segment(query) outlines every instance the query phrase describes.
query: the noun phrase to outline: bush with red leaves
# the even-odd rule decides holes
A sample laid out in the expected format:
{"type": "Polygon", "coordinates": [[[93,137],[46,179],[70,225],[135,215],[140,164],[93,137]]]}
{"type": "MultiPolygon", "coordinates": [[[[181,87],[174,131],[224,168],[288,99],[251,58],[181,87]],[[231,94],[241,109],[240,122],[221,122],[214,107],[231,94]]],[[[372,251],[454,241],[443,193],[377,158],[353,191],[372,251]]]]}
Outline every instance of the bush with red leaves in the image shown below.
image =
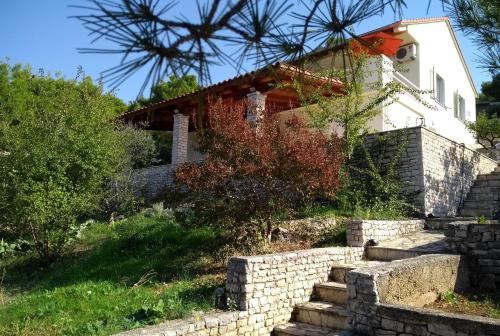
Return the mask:
{"type": "Polygon", "coordinates": [[[206,157],[202,163],[188,163],[181,166],[176,170],[176,180],[186,186],[195,200],[196,210],[212,214],[208,216],[213,222],[229,224],[232,229],[238,228],[243,235],[260,236],[270,241],[274,218],[279,214],[286,213],[303,205],[316,197],[333,198],[340,185],[341,179],[340,169],[344,160],[341,150],[342,140],[335,137],[329,138],[319,131],[310,129],[296,116],[281,124],[278,117],[266,111],[263,118],[256,125],[246,119],[246,108],[243,104],[229,106],[217,101],[208,108],[208,126],[198,133],[199,147],[206,157]]]}

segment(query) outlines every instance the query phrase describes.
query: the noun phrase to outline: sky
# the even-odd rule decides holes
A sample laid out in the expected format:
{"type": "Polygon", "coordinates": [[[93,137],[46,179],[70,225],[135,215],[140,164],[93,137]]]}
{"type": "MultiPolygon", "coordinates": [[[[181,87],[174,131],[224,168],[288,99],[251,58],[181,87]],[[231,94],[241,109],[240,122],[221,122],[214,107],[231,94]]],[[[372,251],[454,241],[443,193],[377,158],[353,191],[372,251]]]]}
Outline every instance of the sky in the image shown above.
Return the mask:
{"type": "MultiPolygon", "coordinates": [[[[91,39],[86,31],[79,21],[70,17],[76,14],[83,14],[83,10],[71,7],[71,5],[86,5],[86,0],[0,0],[0,60],[15,64],[31,65],[34,70],[43,69],[45,73],[52,73],[61,72],[67,78],[75,77],[79,66],[83,67],[85,73],[96,79],[100,77],[101,72],[115,65],[119,64],[121,57],[117,55],[83,54],[79,52],[77,48],[96,47],[114,47],[109,41],[103,41],[90,45],[91,39]]],[[[478,67],[476,52],[477,48],[472,44],[472,40],[460,32],[456,32],[467,63],[472,74],[475,85],[479,89],[482,82],[490,80],[490,75],[478,67]]],[[[404,12],[403,19],[444,16],[439,0],[431,0],[431,6],[427,12],[428,0],[407,0],[408,7],[404,12]]],[[[115,94],[126,102],[134,100],[137,96],[145,77],[145,71],[140,71],[125,82],[116,90],[115,94]]],[[[360,33],[374,29],[393,22],[400,18],[395,18],[393,13],[387,13],[383,16],[370,19],[355,28],[356,33],[360,33]]],[[[212,81],[216,82],[230,78],[237,74],[230,66],[217,66],[212,69],[212,81]]],[[[175,11],[188,15],[195,12],[196,0],[179,0],[175,11]]],[[[290,0],[294,5],[293,10],[300,11],[302,8],[298,0],[290,0]]]]}

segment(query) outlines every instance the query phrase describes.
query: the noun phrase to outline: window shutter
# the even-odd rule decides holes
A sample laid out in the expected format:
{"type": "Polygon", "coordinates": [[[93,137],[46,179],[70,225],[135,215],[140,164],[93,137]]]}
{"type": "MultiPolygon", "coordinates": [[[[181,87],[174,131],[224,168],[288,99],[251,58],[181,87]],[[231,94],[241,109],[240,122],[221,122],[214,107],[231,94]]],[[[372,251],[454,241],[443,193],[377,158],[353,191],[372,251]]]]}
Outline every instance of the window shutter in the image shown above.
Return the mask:
{"type": "Polygon", "coordinates": [[[459,97],[458,92],[456,89],[454,92],[454,100],[453,98],[454,104],[454,116],[455,118],[459,118],[459,97]]]}
{"type": "Polygon", "coordinates": [[[436,92],[435,88],[436,78],[434,68],[433,66],[431,70],[430,84],[430,88],[432,91],[431,95],[433,99],[436,99],[436,92]]]}

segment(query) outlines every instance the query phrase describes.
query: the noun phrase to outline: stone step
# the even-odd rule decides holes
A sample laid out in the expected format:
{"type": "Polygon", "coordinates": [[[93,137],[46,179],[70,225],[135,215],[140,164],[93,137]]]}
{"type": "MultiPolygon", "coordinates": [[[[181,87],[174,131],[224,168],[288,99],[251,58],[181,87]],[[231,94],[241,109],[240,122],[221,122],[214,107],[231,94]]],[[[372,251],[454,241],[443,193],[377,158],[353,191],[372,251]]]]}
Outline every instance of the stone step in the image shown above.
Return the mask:
{"type": "Polygon", "coordinates": [[[474,223],[478,220],[474,217],[443,217],[441,218],[426,218],[426,221],[425,225],[426,229],[431,230],[446,230],[449,223],[460,221],[461,222],[469,222],[474,223]]]}
{"type": "Polygon", "coordinates": [[[328,328],[341,329],[347,328],[348,324],[348,317],[349,315],[345,307],[334,303],[318,301],[313,301],[297,305],[295,308],[294,315],[295,321],[328,328]]]}
{"type": "Polygon", "coordinates": [[[470,189],[469,194],[473,193],[474,194],[484,194],[488,195],[495,191],[498,188],[494,188],[486,186],[477,186],[475,185],[470,189]]]}
{"type": "Polygon", "coordinates": [[[468,208],[464,208],[460,210],[460,214],[463,216],[469,216],[476,217],[480,216],[491,217],[495,214],[494,213],[492,210],[483,210],[468,208]]]}
{"type": "Polygon", "coordinates": [[[485,201],[481,200],[471,200],[467,199],[464,203],[463,205],[463,209],[471,209],[486,210],[490,210],[494,208],[495,204],[494,200],[485,201]]]}
{"type": "Polygon", "coordinates": [[[417,251],[413,251],[396,248],[381,247],[375,246],[366,246],[366,255],[370,260],[390,262],[391,261],[410,258],[416,257],[425,253],[417,251]]]}
{"type": "Polygon", "coordinates": [[[278,336],[342,336],[346,335],[340,330],[322,327],[309,324],[305,323],[295,322],[291,322],[276,326],[274,329],[273,335],[278,336]]]}
{"type": "Polygon", "coordinates": [[[321,301],[334,303],[341,304],[347,304],[347,288],[345,283],[331,282],[319,284],[315,284],[315,295],[317,299],[321,301]]]}
{"type": "Polygon", "coordinates": [[[474,193],[472,192],[467,195],[467,200],[480,201],[497,201],[500,199],[500,195],[497,193],[474,193]]]}
{"type": "Polygon", "coordinates": [[[363,260],[350,264],[343,264],[332,266],[330,276],[330,280],[334,281],[334,282],[346,284],[346,277],[348,272],[354,269],[378,265],[382,262],[379,261],[363,260]]]}
{"type": "Polygon", "coordinates": [[[500,187],[500,179],[496,179],[496,178],[494,179],[485,179],[477,180],[475,181],[473,186],[476,187],[491,187],[496,188],[500,187]]]}
{"type": "Polygon", "coordinates": [[[500,167],[497,167],[495,170],[487,174],[478,174],[476,178],[477,180],[490,179],[500,179],[500,170],[496,170],[499,169],[500,169],[500,167]]]}

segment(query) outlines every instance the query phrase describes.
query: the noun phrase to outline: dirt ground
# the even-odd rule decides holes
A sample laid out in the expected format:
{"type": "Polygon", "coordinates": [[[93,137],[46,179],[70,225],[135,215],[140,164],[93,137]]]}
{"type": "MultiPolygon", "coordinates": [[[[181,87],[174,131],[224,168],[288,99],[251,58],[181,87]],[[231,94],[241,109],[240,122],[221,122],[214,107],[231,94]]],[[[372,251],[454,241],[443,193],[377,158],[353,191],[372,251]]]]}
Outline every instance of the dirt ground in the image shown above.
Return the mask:
{"type": "Polygon", "coordinates": [[[466,293],[445,293],[441,295],[439,299],[435,302],[426,306],[426,308],[441,310],[447,312],[464,314],[480,316],[498,319],[500,319],[500,291],[474,291],[466,293]]]}

